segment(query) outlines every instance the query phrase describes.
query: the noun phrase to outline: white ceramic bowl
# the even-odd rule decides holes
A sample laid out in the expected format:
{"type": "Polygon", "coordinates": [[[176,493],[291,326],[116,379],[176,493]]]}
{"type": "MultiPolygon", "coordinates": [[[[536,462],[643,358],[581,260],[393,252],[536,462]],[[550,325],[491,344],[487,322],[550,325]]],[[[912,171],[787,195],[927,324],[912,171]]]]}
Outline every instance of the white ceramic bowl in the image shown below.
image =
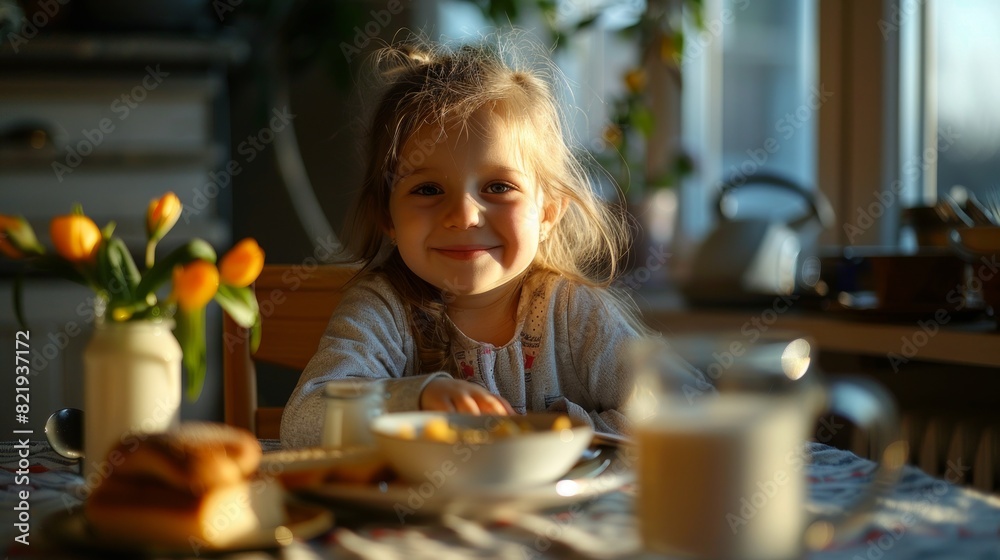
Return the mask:
{"type": "Polygon", "coordinates": [[[446,420],[449,425],[462,429],[494,430],[505,417],[433,412],[387,413],[374,419],[371,425],[379,450],[400,477],[424,490],[500,489],[544,484],[555,481],[575,464],[592,440],[593,430],[587,423],[572,422],[569,429],[551,430],[552,425],[559,414],[537,413],[509,417],[516,422],[525,422],[533,428],[529,431],[509,436],[489,437],[486,443],[459,440],[454,443],[427,440],[420,435],[428,422],[446,420]],[[416,435],[415,439],[404,437],[405,433],[416,435]]]}

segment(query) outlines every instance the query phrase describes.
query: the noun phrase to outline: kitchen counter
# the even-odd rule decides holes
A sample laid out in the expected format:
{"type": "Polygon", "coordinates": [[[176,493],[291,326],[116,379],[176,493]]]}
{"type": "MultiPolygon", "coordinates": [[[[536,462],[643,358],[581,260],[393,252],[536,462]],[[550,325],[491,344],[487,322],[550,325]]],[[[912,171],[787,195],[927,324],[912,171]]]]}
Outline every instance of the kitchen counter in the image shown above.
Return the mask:
{"type": "Polygon", "coordinates": [[[693,308],[686,305],[678,294],[663,290],[651,291],[637,293],[635,299],[649,325],[668,335],[710,334],[727,338],[733,343],[752,344],[759,339],[787,334],[808,336],[814,340],[822,351],[887,358],[894,370],[912,361],[921,361],[991,367],[1000,367],[1000,336],[995,319],[960,321],[956,314],[945,308],[931,312],[927,318],[910,322],[883,322],[856,312],[812,310],[797,308],[795,299],[777,297],[768,305],[726,308],[693,308]]]}

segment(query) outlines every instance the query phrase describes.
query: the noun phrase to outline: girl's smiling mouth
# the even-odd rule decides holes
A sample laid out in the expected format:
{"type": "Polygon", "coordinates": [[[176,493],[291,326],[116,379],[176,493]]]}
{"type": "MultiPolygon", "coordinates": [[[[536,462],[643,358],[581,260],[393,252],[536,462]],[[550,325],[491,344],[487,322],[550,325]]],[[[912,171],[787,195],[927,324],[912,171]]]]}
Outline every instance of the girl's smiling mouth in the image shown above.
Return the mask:
{"type": "Polygon", "coordinates": [[[453,245],[451,246],[435,247],[432,250],[448,258],[459,260],[472,260],[489,254],[490,251],[499,247],[497,246],[473,245],[453,245]]]}

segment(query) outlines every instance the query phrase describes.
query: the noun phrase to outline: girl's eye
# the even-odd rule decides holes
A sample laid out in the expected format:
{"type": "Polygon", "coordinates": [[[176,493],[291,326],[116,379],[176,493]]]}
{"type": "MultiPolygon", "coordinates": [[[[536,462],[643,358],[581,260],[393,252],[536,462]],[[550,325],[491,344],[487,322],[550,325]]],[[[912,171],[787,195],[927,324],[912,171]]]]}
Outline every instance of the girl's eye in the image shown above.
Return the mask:
{"type": "Polygon", "coordinates": [[[502,194],[516,189],[514,186],[508,183],[500,182],[495,182],[487,185],[485,189],[487,193],[496,194],[502,194]]]}
{"type": "Polygon", "coordinates": [[[431,184],[424,184],[420,185],[411,191],[414,194],[426,196],[438,194],[442,192],[440,188],[435,185],[431,184]]]}

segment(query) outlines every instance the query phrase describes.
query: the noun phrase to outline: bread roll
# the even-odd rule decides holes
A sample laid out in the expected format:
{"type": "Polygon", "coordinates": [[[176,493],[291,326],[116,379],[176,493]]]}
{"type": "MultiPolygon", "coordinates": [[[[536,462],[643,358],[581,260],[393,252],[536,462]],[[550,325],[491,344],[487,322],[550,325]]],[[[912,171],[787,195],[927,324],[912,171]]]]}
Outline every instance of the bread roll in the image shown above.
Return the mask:
{"type": "Polygon", "coordinates": [[[261,456],[261,449],[256,439],[247,431],[223,424],[204,422],[186,422],[175,431],[151,435],[134,447],[123,444],[117,448],[124,460],[115,468],[115,473],[126,477],[144,476],[153,478],[181,490],[188,490],[197,495],[217,486],[237,483],[244,480],[257,470],[261,456]]]}
{"type": "Polygon", "coordinates": [[[248,431],[220,424],[202,423],[186,423],[174,432],[149,435],[134,447],[120,445],[117,450],[123,458],[108,477],[100,482],[84,505],[84,513],[91,527],[98,536],[127,544],[170,547],[190,547],[195,554],[202,548],[225,548],[251,537],[265,536],[285,522],[284,494],[280,484],[256,476],[262,452],[256,440],[248,431]]]}
{"type": "Polygon", "coordinates": [[[243,543],[249,538],[267,537],[276,528],[286,522],[283,500],[283,491],[278,483],[261,479],[214,487],[199,496],[180,492],[169,486],[153,483],[147,478],[114,477],[109,479],[96,490],[85,505],[86,516],[92,529],[99,537],[128,545],[188,548],[196,555],[200,549],[222,549],[243,543]]]}

